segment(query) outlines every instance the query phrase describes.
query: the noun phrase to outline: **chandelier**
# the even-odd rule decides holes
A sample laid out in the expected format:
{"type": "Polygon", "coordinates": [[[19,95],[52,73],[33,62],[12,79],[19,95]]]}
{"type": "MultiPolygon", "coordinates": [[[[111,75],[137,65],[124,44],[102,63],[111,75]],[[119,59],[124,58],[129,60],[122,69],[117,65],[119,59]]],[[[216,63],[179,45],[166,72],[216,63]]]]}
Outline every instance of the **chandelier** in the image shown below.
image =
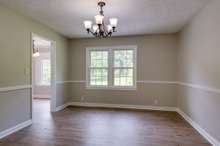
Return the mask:
{"type": "Polygon", "coordinates": [[[104,13],[103,8],[106,4],[105,2],[101,1],[100,2],[99,0],[98,5],[100,8],[99,14],[95,16],[95,23],[97,24],[92,25],[92,21],[84,21],[84,25],[89,35],[90,34],[91,34],[96,37],[101,38],[111,37],[112,33],[115,32],[116,32],[116,28],[118,20],[117,18],[110,18],[109,20],[110,24],[106,25],[105,26],[104,19],[104,13]]]}
{"type": "Polygon", "coordinates": [[[35,42],[33,39],[33,57],[39,57],[40,56],[39,49],[36,47],[35,42]]]}

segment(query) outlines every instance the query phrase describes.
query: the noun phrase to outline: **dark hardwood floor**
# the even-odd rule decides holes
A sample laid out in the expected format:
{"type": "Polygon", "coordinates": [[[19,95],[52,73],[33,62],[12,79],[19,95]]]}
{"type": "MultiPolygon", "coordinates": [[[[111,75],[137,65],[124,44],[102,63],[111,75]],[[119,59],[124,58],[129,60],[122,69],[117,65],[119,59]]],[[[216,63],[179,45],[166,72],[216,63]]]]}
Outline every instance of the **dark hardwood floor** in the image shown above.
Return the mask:
{"type": "Polygon", "coordinates": [[[115,109],[84,108],[75,107],[71,107],[59,112],[52,114],[49,113],[49,101],[42,101],[36,100],[34,107],[34,114],[33,125],[24,129],[1,140],[0,141],[0,146],[210,146],[210,144],[201,136],[185,121],[181,117],[181,116],[174,112],[146,111],[123,110],[115,109]]]}

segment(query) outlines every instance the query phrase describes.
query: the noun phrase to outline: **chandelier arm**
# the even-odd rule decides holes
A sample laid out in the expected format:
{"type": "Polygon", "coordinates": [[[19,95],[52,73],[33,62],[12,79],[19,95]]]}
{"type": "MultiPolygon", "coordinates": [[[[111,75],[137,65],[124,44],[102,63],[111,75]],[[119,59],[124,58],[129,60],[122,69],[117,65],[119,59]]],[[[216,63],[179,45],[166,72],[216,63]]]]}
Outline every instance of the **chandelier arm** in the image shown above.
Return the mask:
{"type": "Polygon", "coordinates": [[[92,35],[96,36],[96,32],[91,31],[91,29],[89,29],[89,31],[92,35]]]}
{"type": "Polygon", "coordinates": [[[111,27],[113,28],[113,32],[117,32],[116,27],[111,27]]]}
{"type": "Polygon", "coordinates": [[[112,32],[110,32],[109,31],[108,36],[111,36],[112,34],[112,32]]]}

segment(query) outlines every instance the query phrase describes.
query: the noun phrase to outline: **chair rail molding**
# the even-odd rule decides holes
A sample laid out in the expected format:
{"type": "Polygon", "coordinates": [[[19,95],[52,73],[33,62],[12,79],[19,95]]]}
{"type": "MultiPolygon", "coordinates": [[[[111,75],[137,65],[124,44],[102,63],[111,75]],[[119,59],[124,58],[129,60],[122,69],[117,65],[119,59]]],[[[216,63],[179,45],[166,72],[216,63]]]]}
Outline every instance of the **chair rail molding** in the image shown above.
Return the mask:
{"type": "Polygon", "coordinates": [[[209,92],[213,92],[219,94],[220,94],[220,89],[219,88],[215,88],[202,85],[189,83],[181,82],[177,82],[178,85],[180,85],[184,86],[198,89],[209,92]]]}
{"type": "Polygon", "coordinates": [[[17,90],[21,90],[31,88],[33,87],[30,85],[15,85],[17,86],[12,86],[2,87],[0,88],[0,92],[7,92],[17,90]]]}
{"type": "MultiPolygon", "coordinates": [[[[202,85],[189,83],[177,81],[172,81],[156,80],[137,80],[136,82],[140,84],[163,84],[178,85],[194,88],[199,89],[204,91],[213,92],[219,94],[220,94],[220,90],[219,88],[215,88],[202,85]]],[[[86,83],[86,80],[67,80],[65,81],[58,81],[55,83],[59,84],[74,83],[86,83]]]]}

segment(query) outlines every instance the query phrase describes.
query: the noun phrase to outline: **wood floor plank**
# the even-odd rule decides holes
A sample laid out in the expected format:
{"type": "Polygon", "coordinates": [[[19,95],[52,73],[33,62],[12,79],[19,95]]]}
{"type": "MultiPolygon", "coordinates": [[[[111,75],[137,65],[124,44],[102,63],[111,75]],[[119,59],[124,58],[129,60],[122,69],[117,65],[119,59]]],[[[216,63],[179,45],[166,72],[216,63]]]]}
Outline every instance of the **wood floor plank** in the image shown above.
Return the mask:
{"type": "Polygon", "coordinates": [[[62,111],[52,114],[49,111],[49,102],[41,101],[36,101],[34,108],[34,114],[33,125],[15,133],[1,140],[0,141],[0,146],[212,146],[194,129],[179,115],[175,112],[168,112],[154,111],[113,109],[95,108],[91,108],[69,107],[62,111]]]}

